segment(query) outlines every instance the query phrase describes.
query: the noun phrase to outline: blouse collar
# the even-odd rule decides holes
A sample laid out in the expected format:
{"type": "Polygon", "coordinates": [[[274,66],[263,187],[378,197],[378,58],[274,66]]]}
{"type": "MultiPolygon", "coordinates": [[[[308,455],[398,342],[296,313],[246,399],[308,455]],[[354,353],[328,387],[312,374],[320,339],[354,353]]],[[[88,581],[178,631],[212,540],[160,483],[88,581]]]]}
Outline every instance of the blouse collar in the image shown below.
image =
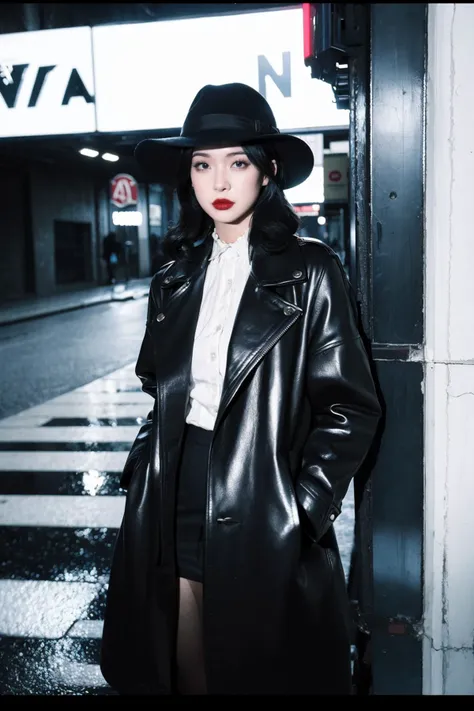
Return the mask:
{"type": "Polygon", "coordinates": [[[214,242],[210,261],[220,256],[225,252],[229,252],[229,255],[240,256],[245,253],[248,257],[248,242],[249,228],[247,228],[241,236],[235,241],[231,243],[222,242],[218,235],[216,229],[213,230],[212,235],[214,242]]]}

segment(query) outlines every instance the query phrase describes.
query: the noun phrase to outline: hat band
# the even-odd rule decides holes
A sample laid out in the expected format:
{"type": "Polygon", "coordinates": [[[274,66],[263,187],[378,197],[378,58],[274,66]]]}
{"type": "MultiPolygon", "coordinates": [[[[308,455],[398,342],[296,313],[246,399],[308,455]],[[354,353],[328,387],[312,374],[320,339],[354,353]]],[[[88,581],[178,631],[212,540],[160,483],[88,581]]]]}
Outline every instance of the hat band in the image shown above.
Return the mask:
{"type": "Polygon", "coordinates": [[[222,130],[223,129],[242,131],[248,131],[256,136],[272,134],[279,134],[279,129],[272,125],[263,123],[259,120],[255,120],[244,117],[231,114],[206,114],[195,120],[192,119],[185,121],[181,132],[181,136],[192,137],[204,131],[222,130]]]}

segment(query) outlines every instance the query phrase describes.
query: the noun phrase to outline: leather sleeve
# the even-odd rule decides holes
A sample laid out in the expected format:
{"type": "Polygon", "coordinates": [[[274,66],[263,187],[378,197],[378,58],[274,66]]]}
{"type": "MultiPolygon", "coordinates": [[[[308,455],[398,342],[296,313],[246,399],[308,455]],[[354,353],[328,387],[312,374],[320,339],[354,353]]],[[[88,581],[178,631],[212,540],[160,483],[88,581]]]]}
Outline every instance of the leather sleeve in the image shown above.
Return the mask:
{"type": "MultiPolygon", "coordinates": [[[[134,371],[142,384],[142,390],[156,399],[156,382],[155,359],[150,326],[157,312],[151,287],[148,299],[147,319],[145,332],[134,371]]],[[[127,489],[138,461],[143,458],[149,458],[151,453],[151,441],[153,425],[153,410],[148,413],[146,422],[141,427],[135,439],[125,463],[120,482],[120,488],[127,489]]]]}
{"type": "Polygon", "coordinates": [[[307,371],[306,392],[311,407],[311,426],[304,446],[301,468],[296,481],[296,494],[303,522],[313,540],[319,541],[340,513],[342,501],[347,492],[350,482],[365,458],[375,435],[381,411],[365,348],[358,332],[356,316],[348,282],[336,257],[330,255],[316,294],[315,303],[311,304],[312,318],[307,371]]]}

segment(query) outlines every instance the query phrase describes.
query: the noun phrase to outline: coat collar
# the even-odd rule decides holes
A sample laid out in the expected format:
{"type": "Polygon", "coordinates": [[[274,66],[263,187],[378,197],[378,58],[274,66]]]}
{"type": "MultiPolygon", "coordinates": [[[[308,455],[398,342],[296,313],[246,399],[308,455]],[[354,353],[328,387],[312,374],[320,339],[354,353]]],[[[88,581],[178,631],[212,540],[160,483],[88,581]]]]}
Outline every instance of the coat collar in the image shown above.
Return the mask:
{"type": "MultiPolygon", "coordinates": [[[[251,271],[258,285],[262,287],[275,287],[289,285],[306,281],[307,277],[306,267],[298,239],[295,235],[289,240],[285,249],[278,253],[268,253],[260,246],[250,247],[250,255],[251,271]]],[[[192,278],[200,272],[202,268],[209,259],[212,253],[213,241],[211,235],[196,245],[187,257],[170,263],[166,269],[162,283],[162,288],[171,288],[192,278]]]]}

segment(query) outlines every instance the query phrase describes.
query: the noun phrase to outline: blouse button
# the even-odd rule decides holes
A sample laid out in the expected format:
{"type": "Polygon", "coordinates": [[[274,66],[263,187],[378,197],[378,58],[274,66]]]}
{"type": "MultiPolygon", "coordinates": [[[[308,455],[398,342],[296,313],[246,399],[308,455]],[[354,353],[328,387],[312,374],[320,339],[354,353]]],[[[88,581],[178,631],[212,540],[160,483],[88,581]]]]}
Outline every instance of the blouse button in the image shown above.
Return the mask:
{"type": "Polygon", "coordinates": [[[156,316],[156,320],[159,322],[163,321],[165,317],[166,316],[162,313],[160,313],[156,316]]]}

